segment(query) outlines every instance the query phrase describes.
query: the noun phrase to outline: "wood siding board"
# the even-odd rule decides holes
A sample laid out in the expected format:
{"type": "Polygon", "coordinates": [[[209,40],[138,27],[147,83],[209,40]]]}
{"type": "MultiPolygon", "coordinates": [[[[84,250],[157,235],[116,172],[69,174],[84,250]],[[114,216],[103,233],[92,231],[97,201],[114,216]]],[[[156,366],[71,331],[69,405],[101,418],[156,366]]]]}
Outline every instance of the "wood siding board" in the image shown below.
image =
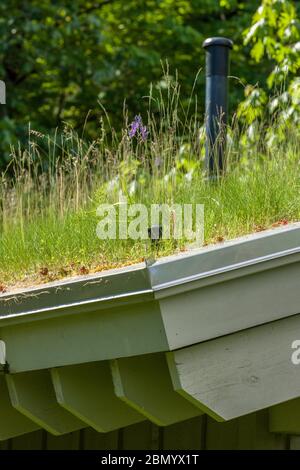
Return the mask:
{"type": "Polygon", "coordinates": [[[199,450],[203,449],[203,444],[205,441],[205,436],[203,436],[203,432],[205,434],[206,430],[204,424],[206,416],[202,415],[204,416],[197,417],[168,426],[163,428],[163,450],[199,450]]]}
{"type": "Polygon", "coordinates": [[[123,450],[153,450],[153,428],[154,424],[149,421],[144,421],[144,422],[129,426],[123,429],[123,450]]]}
{"type": "Polygon", "coordinates": [[[44,431],[40,430],[37,431],[25,434],[21,436],[17,437],[11,439],[9,444],[10,450],[41,450],[45,449],[44,444],[44,431]]]}
{"type": "Polygon", "coordinates": [[[295,398],[295,399],[285,402],[270,408],[269,413],[269,427],[271,432],[277,433],[300,434],[300,398],[295,398]]]}
{"type": "Polygon", "coordinates": [[[300,436],[298,435],[291,435],[289,439],[289,450],[300,450],[300,436]]]}
{"type": "Polygon", "coordinates": [[[91,428],[87,428],[82,431],[83,433],[83,441],[82,446],[83,450],[118,450],[118,435],[119,431],[114,431],[106,433],[99,433],[91,428]]]}
{"type": "Polygon", "coordinates": [[[230,450],[238,448],[238,425],[237,420],[228,421],[223,423],[217,422],[212,418],[208,415],[207,422],[206,445],[206,450],[230,450]]]}
{"type": "Polygon", "coordinates": [[[79,450],[80,431],[74,431],[76,432],[69,433],[62,436],[55,436],[48,433],[47,436],[46,445],[46,449],[49,450],[79,450]]]}

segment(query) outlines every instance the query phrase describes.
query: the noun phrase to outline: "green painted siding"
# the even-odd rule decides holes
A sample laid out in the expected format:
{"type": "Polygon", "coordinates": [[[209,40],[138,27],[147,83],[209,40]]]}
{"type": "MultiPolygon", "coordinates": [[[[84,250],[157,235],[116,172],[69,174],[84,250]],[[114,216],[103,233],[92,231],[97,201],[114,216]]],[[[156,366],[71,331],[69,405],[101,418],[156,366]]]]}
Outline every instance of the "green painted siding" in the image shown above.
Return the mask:
{"type": "Polygon", "coordinates": [[[243,449],[272,449],[281,450],[295,447],[295,437],[291,438],[287,435],[270,433],[268,429],[268,411],[263,411],[224,423],[219,423],[204,415],[165,427],[159,427],[148,421],[136,424],[108,433],[99,433],[90,428],[87,428],[60,436],[53,436],[45,431],[37,431],[4,441],[0,442],[0,450],[12,449],[17,450],[28,449],[37,450],[42,449],[87,450],[197,450],[230,449],[234,450],[243,449]]]}

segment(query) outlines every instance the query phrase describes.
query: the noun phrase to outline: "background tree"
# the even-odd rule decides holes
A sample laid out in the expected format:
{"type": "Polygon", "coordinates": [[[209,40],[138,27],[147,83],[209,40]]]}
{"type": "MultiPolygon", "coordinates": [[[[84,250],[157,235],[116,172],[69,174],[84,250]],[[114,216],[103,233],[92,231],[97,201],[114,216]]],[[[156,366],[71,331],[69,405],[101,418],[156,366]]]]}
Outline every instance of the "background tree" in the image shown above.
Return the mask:
{"type": "Polygon", "coordinates": [[[257,124],[260,118],[276,116],[276,127],[269,130],[269,137],[272,143],[274,138],[279,139],[286,138],[285,132],[290,125],[300,125],[300,81],[299,77],[300,63],[300,26],[299,15],[300,7],[299,3],[287,0],[263,0],[253,17],[251,26],[244,31],[245,45],[251,45],[250,56],[258,63],[265,63],[269,62],[272,66],[270,73],[266,77],[265,87],[255,86],[247,86],[245,92],[246,98],[239,106],[238,115],[246,120],[250,127],[250,133],[257,124]]]}
{"type": "MultiPolygon", "coordinates": [[[[290,74],[296,74],[295,55],[299,51],[296,40],[298,28],[296,9],[293,2],[276,0],[252,1],[238,0],[131,0],[125,2],[118,0],[23,0],[2,0],[0,4],[0,77],[7,85],[7,105],[0,107],[1,157],[2,166],[9,157],[9,145],[25,141],[29,122],[31,128],[47,133],[66,122],[70,124],[80,133],[85,128],[85,136],[95,139],[99,134],[99,120],[102,110],[97,101],[107,110],[113,127],[117,130],[121,128],[123,120],[123,103],[125,99],[131,116],[146,112],[147,102],[143,98],[147,93],[152,82],[154,92],[163,86],[161,61],[168,60],[171,74],[178,70],[183,107],[188,102],[197,71],[204,66],[203,40],[210,36],[227,36],[233,39],[235,44],[232,56],[232,74],[239,79],[231,79],[231,108],[233,112],[242,98],[244,88],[240,83],[258,83],[263,89],[268,85],[273,87],[278,77],[282,75],[285,65],[281,58],[286,59],[290,74]],[[243,32],[250,24],[254,14],[253,24],[247,34],[245,47],[243,32]],[[279,63],[279,69],[273,70],[273,62],[279,63]]],[[[204,92],[204,73],[199,73],[196,89],[199,104],[198,112],[203,114],[204,92]]],[[[297,81],[288,85],[298,88],[297,81]]]]}

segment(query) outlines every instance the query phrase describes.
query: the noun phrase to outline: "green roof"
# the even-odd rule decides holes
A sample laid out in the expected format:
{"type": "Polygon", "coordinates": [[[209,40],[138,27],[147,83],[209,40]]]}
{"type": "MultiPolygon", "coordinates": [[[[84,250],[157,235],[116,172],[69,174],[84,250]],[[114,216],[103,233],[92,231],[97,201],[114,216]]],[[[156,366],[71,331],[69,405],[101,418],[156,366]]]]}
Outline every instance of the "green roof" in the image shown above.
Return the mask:
{"type": "Polygon", "coordinates": [[[300,330],[300,224],[294,224],[228,242],[133,266],[0,295],[0,337],[2,341],[3,373],[0,378],[0,440],[42,428],[55,435],[63,434],[89,426],[100,432],[106,432],[148,419],[156,424],[164,426],[206,413],[218,421],[225,421],[270,407],[270,427],[276,432],[288,432],[289,427],[300,428],[297,420],[300,377],[297,367],[291,362],[292,344],[300,330]]]}

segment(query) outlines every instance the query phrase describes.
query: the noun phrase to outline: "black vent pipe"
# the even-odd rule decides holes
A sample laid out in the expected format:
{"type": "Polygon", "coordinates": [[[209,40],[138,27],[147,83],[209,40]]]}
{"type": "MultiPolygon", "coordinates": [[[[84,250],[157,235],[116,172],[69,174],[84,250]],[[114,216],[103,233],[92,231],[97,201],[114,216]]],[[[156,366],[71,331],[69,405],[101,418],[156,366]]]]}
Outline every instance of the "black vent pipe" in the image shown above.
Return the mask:
{"type": "Polygon", "coordinates": [[[202,45],[206,51],[206,141],[206,166],[209,176],[214,177],[223,173],[224,165],[224,159],[226,144],[226,129],[228,109],[228,86],[229,64],[229,53],[233,46],[233,42],[229,39],[221,37],[207,38],[202,45]]]}

